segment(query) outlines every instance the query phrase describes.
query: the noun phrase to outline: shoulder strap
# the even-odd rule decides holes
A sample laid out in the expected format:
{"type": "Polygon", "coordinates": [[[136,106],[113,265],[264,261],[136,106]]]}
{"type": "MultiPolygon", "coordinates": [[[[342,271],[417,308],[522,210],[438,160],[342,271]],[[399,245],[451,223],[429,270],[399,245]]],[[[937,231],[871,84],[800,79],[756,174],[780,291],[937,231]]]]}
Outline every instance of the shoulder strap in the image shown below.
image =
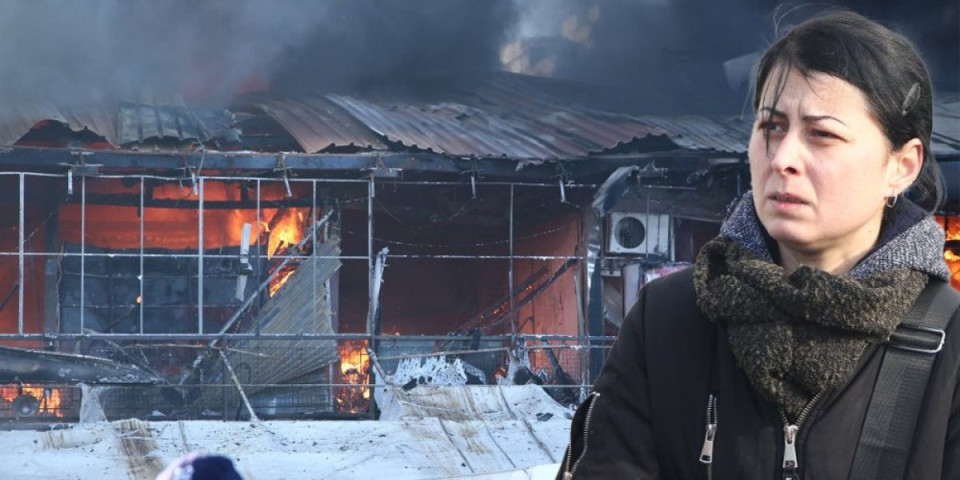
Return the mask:
{"type": "Polygon", "coordinates": [[[913,440],[914,432],[936,354],[942,349],[946,337],[945,330],[954,313],[960,305],[960,292],[955,291],[948,283],[932,279],[888,341],[862,429],[850,477],[854,479],[903,479],[913,440]]]}

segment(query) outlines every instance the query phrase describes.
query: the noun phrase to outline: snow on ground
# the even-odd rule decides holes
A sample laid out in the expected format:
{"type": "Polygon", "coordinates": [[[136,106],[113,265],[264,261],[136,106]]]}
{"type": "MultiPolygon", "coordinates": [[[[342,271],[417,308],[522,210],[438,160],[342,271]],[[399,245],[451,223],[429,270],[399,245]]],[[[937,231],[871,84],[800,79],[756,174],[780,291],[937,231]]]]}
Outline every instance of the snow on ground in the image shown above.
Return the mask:
{"type": "Polygon", "coordinates": [[[388,475],[391,480],[459,478],[497,480],[553,478],[566,446],[571,412],[555,402],[536,385],[520,386],[473,386],[443,387],[419,386],[408,391],[389,387],[381,397],[390,401],[381,421],[281,421],[247,422],[194,421],[145,422],[136,419],[75,425],[68,428],[48,431],[0,431],[0,461],[6,478],[31,479],[152,479],[166,465],[189,451],[213,452],[230,457],[246,480],[321,479],[360,479],[388,475]]]}

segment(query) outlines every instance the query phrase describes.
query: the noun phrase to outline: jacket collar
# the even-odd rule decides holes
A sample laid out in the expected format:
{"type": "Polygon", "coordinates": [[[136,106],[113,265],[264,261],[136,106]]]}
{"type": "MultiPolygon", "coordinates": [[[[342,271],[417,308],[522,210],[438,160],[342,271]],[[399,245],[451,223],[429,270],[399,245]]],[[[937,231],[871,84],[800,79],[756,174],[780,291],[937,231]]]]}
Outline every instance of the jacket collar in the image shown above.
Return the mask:
{"type": "MultiPolygon", "coordinates": [[[[930,215],[911,201],[904,198],[886,215],[876,245],[847,275],[859,280],[895,268],[906,268],[928,274],[946,281],[950,280],[950,272],[943,258],[943,252],[946,234],[930,215]]],[[[760,222],[754,207],[752,192],[748,191],[742,196],[737,205],[721,227],[720,235],[729,238],[751,253],[771,263],[778,263],[775,258],[777,254],[776,243],[767,233],[760,222]]]]}

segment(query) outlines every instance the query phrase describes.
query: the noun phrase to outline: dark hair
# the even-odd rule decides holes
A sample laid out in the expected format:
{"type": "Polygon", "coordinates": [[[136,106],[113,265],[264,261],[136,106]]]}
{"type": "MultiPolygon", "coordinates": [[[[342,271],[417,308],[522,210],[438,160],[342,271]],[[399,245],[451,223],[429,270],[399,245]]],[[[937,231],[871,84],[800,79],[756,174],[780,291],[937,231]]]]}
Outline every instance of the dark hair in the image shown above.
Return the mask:
{"type": "Polygon", "coordinates": [[[850,11],[834,11],[808,20],[791,29],[768,49],[761,57],[758,66],[753,103],[755,112],[759,107],[760,97],[771,73],[778,67],[774,100],[775,104],[790,70],[795,69],[805,76],[819,72],[839,78],[859,88],[864,94],[870,109],[893,148],[899,148],[913,138],[919,138],[923,145],[924,154],[921,172],[912,186],[911,199],[932,213],[939,209],[943,201],[943,188],[940,170],[930,151],[932,127],[932,90],[930,78],[924,62],[911,42],[904,37],[873,21],[850,11]]]}

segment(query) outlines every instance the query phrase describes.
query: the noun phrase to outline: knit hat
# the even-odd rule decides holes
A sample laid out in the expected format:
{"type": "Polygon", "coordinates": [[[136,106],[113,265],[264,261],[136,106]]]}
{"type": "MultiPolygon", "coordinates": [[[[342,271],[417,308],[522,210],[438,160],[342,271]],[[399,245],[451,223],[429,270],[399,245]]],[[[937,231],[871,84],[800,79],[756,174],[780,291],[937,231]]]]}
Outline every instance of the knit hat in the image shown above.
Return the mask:
{"type": "Polygon", "coordinates": [[[157,476],[155,480],[243,480],[236,470],[231,459],[221,455],[211,454],[202,454],[194,452],[183,456],[169,466],[157,476]]]}

